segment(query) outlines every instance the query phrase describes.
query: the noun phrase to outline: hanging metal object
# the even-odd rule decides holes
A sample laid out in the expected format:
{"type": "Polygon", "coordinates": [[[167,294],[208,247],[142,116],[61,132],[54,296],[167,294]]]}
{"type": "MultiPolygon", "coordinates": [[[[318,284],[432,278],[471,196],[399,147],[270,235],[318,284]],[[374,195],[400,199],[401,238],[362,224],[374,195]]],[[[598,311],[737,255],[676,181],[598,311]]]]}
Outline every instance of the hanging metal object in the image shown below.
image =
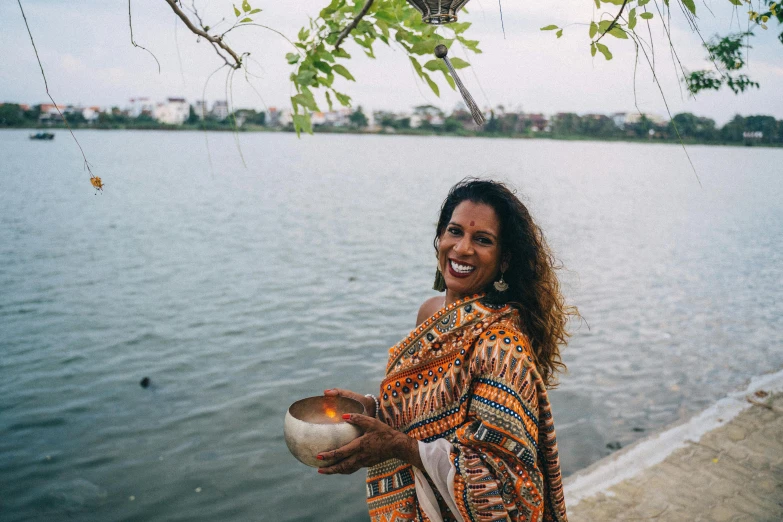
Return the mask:
{"type": "MultiPolygon", "coordinates": [[[[422,21],[432,25],[444,25],[457,21],[457,12],[467,4],[469,0],[406,0],[422,14],[422,21]]],[[[447,56],[448,49],[444,44],[439,44],[434,49],[436,57],[443,59],[476,124],[480,126],[485,124],[485,119],[481,111],[467,89],[461,81],[456,71],[447,56]]]]}
{"type": "Polygon", "coordinates": [[[457,21],[457,12],[468,3],[469,0],[457,0],[453,1],[433,0],[408,0],[409,3],[422,13],[422,20],[426,23],[436,25],[441,25],[451,23],[457,21]]]}
{"type": "Polygon", "coordinates": [[[447,56],[448,49],[444,44],[440,44],[435,47],[435,55],[439,58],[443,59],[453,78],[466,104],[469,109],[474,120],[477,125],[481,126],[485,124],[485,119],[483,113],[479,108],[467,89],[461,81],[456,71],[447,56]]]}

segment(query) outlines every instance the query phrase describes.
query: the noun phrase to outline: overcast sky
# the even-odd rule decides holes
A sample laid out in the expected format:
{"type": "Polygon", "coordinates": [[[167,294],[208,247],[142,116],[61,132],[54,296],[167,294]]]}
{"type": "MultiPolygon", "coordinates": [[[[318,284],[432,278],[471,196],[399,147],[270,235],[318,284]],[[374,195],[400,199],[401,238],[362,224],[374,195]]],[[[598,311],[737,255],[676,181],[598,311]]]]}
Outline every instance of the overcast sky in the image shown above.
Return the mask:
{"type": "MultiPolygon", "coordinates": [[[[595,9],[592,0],[503,1],[506,38],[502,34],[498,4],[491,0],[472,0],[459,20],[473,23],[466,36],[480,40],[483,54],[466,56],[456,49],[451,52],[469,59],[474,67],[462,70],[463,79],[480,105],[503,105],[528,112],[612,113],[634,111],[634,50],[631,41],[605,37],[615,59],[591,58],[586,25],[575,25],[590,20],[595,9]],[[550,24],[567,26],[561,39],[538,28],[550,24]]],[[[170,96],[183,96],[191,102],[201,98],[208,75],[223,63],[206,42],[197,43],[163,0],[133,0],[134,40],[151,50],[161,63],[161,74],[151,56],[130,44],[127,5],[124,1],[72,0],[22,0],[47,76],[51,93],[58,103],[125,107],[129,98],[147,96],[158,102],[170,96]]],[[[653,26],[657,73],[672,114],[686,111],[713,118],[721,125],[735,115],[767,114],[783,120],[783,45],[775,38],[782,28],[772,23],[769,31],[757,30],[749,55],[749,74],[762,88],[736,97],[730,91],[701,94],[696,100],[683,93],[659,24],[653,26]]],[[[345,47],[354,57],[346,63],[358,82],[340,81],[340,87],[354,98],[354,104],[369,109],[405,110],[428,102],[448,110],[461,100],[458,93],[443,87],[440,99],[417,79],[404,52],[378,43],[375,60],[367,59],[354,43],[345,47]]],[[[244,28],[232,32],[231,46],[240,51],[251,51],[250,80],[261,97],[251,88],[243,75],[237,74],[233,83],[234,106],[252,108],[287,107],[292,90],[288,78],[292,69],[284,58],[291,45],[274,33],[258,28],[244,28]]],[[[16,0],[0,1],[0,101],[34,104],[47,101],[42,79],[16,0]]],[[[292,36],[329,0],[254,0],[252,5],[263,9],[257,20],[292,36]]],[[[696,3],[703,37],[735,31],[747,23],[743,8],[735,12],[728,0],[708,0],[696,3]]],[[[672,38],[683,66],[694,71],[709,66],[698,36],[692,33],[678,8],[672,12],[672,38]]],[[[640,62],[636,80],[636,100],[641,111],[666,116],[666,108],[646,62],[640,62]]],[[[224,0],[199,0],[207,24],[214,25],[224,17],[233,21],[232,3],[224,0]]],[[[213,76],[206,88],[206,100],[225,99],[226,77],[223,71],[213,76]]],[[[611,14],[618,6],[603,4],[611,14]]]]}

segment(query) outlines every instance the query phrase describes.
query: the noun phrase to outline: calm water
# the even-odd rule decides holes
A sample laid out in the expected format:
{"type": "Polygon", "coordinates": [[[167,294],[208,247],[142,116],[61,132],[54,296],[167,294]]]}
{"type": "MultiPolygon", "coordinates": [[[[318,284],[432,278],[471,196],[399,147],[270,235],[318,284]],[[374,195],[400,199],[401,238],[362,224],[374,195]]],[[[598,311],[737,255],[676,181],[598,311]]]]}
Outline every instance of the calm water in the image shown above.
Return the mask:
{"type": "Polygon", "coordinates": [[[51,143],[29,142],[26,131],[0,131],[0,517],[4,520],[366,520],[361,473],[348,477],[323,477],[292,459],[283,443],[282,420],[289,403],[336,385],[372,393],[382,376],[388,348],[412,328],[419,304],[430,295],[435,259],[431,243],[438,208],[449,186],[468,174],[508,180],[520,189],[567,269],[562,275],[566,294],[588,323],[578,324],[564,358],[570,369],[552,396],[564,470],[567,475],[610,453],[607,443],[625,444],[700,410],[754,376],[783,367],[783,192],[782,149],[688,147],[704,186],[700,189],[680,147],[642,144],[326,135],[298,139],[288,134],[240,135],[245,169],[231,135],[202,133],[80,132],[79,137],[107,191],[94,196],[72,141],[63,132],[51,143]],[[143,376],[152,378],[151,389],[138,386],[143,376]]]}

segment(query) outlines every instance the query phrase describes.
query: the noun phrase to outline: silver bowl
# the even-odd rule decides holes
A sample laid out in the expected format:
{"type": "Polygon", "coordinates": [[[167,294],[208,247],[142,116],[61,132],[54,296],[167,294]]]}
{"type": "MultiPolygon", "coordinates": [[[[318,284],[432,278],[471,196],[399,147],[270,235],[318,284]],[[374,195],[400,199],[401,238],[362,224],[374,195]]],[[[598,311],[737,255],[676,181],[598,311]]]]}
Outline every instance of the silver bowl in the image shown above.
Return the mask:
{"type": "Polygon", "coordinates": [[[289,450],[300,462],[312,467],[326,467],[336,462],[336,460],[319,460],[315,457],[321,452],[333,450],[341,447],[363,434],[361,429],[342,420],[343,413],[351,413],[366,414],[363,405],[356,400],[340,397],[315,396],[299,400],[290,406],[285,416],[284,427],[285,440],[289,450]]]}

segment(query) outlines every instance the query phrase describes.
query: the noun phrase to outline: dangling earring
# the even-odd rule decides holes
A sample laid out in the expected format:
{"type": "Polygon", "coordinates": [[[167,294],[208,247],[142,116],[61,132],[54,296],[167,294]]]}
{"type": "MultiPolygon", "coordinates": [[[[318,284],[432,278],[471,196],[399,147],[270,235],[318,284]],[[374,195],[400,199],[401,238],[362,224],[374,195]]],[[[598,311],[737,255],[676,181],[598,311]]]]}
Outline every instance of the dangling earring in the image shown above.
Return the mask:
{"type": "Polygon", "coordinates": [[[444,277],[438,266],[436,270],[435,280],[433,285],[433,289],[439,292],[442,292],[446,290],[446,286],[444,277]]]}
{"type": "Polygon", "coordinates": [[[509,287],[508,283],[504,281],[504,272],[506,271],[501,271],[501,276],[500,280],[494,282],[493,285],[495,289],[499,292],[503,292],[507,291],[509,287]]]}

